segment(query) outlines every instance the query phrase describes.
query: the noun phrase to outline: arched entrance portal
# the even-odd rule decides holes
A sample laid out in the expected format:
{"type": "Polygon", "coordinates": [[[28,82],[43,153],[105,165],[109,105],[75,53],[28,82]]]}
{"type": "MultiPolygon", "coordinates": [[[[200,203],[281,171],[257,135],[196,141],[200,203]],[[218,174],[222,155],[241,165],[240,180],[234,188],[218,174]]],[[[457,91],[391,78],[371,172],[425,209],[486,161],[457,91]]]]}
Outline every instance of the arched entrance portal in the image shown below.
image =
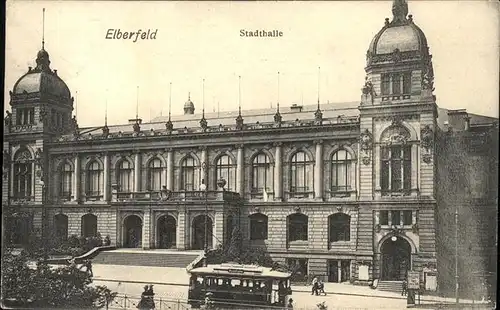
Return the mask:
{"type": "Polygon", "coordinates": [[[136,248],[141,246],[142,234],[142,221],[140,217],[136,215],[131,215],[126,217],[124,221],[124,247],[131,248],[136,248]]]}
{"type": "Polygon", "coordinates": [[[207,238],[208,248],[212,248],[212,221],[210,217],[203,215],[199,215],[194,218],[192,228],[193,226],[193,235],[192,244],[193,244],[192,248],[198,250],[204,249],[205,241],[205,217],[207,222],[207,234],[206,232],[207,238]]]}
{"type": "Polygon", "coordinates": [[[381,280],[390,280],[394,281],[399,280],[403,280],[408,270],[411,270],[411,247],[407,240],[394,236],[384,241],[381,247],[381,259],[382,257],[381,276],[381,280]]]}
{"type": "Polygon", "coordinates": [[[159,218],[157,223],[158,233],[158,248],[168,249],[176,247],[176,221],[174,217],[170,215],[164,215],[159,218]]]}

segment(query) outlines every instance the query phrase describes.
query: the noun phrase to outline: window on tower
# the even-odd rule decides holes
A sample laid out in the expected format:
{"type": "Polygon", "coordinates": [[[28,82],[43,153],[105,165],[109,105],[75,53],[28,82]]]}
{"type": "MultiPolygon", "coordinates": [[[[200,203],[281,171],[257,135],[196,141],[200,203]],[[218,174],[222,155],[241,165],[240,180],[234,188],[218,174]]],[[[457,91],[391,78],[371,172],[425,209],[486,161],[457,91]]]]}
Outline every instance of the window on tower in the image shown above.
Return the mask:
{"type": "Polygon", "coordinates": [[[30,125],[34,123],[34,108],[23,108],[21,109],[17,109],[16,124],[19,125],[30,125]]]}
{"type": "Polygon", "coordinates": [[[382,101],[392,100],[409,99],[411,94],[411,72],[396,72],[392,73],[386,73],[382,74],[381,79],[381,89],[382,101]]]}

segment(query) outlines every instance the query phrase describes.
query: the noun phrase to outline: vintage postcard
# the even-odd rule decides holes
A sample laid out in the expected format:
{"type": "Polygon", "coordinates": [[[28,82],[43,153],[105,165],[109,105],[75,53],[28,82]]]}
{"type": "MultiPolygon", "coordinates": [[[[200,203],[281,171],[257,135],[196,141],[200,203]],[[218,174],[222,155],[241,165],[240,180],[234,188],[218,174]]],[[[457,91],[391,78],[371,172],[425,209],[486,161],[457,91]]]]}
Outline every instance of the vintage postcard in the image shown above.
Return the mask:
{"type": "Polygon", "coordinates": [[[497,296],[499,43],[500,5],[495,1],[364,1],[272,2],[186,1],[9,1],[6,5],[2,203],[2,304],[4,308],[125,309],[343,309],[464,308],[495,309],[497,296]]]}

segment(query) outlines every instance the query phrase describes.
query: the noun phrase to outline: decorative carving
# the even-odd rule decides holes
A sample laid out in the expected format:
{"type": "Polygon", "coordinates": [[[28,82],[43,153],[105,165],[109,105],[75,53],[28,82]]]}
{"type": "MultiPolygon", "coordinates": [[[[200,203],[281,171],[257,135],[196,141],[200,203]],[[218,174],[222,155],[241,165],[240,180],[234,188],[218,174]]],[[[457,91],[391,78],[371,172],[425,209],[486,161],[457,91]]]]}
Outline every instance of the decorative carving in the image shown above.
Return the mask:
{"type": "Polygon", "coordinates": [[[375,228],[375,232],[378,233],[381,231],[381,225],[380,224],[376,224],[374,230],[375,228]]]}
{"type": "Polygon", "coordinates": [[[318,105],[317,109],[314,114],[315,119],[314,122],[315,125],[321,125],[323,121],[323,114],[319,106],[319,102],[318,105]]]}
{"type": "Polygon", "coordinates": [[[226,181],[224,178],[221,178],[217,180],[217,184],[218,188],[223,189],[224,189],[225,186],[227,182],[226,181]]]}
{"type": "Polygon", "coordinates": [[[322,144],[323,142],[323,140],[319,139],[315,140],[313,140],[313,143],[316,144],[322,144]]]}
{"type": "Polygon", "coordinates": [[[283,142],[273,142],[273,146],[276,147],[281,147],[283,144],[283,142]]]}
{"type": "Polygon", "coordinates": [[[421,129],[421,146],[427,150],[431,149],[433,145],[434,137],[432,127],[431,129],[429,125],[426,125],[425,127],[421,129]]]}
{"type": "Polygon", "coordinates": [[[418,224],[416,223],[412,225],[412,232],[416,234],[417,234],[419,230],[418,224]]]}
{"type": "Polygon", "coordinates": [[[133,130],[135,135],[138,135],[140,132],[140,125],[138,121],[136,121],[133,126],[133,130]]]}
{"type": "Polygon", "coordinates": [[[277,126],[278,124],[278,127],[281,127],[282,121],[282,117],[279,111],[277,111],[274,116],[274,121],[277,126]]]}
{"type": "Polygon", "coordinates": [[[395,236],[401,235],[405,235],[405,233],[404,229],[396,226],[397,225],[392,225],[392,227],[390,229],[390,234],[391,234],[395,236]]]}
{"type": "Polygon", "coordinates": [[[241,115],[240,113],[236,119],[236,129],[239,130],[243,130],[244,125],[244,121],[242,116],[241,115]]]}
{"type": "Polygon", "coordinates": [[[434,76],[433,69],[431,61],[431,57],[427,58],[427,63],[424,70],[422,70],[422,89],[426,90],[430,90],[431,92],[435,90],[434,85],[434,76]]]}
{"type": "Polygon", "coordinates": [[[255,212],[260,213],[260,207],[259,206],[255,206],[254,209],[255,212]]]}
{"type": "Polygon", "coordinates": [[[6,128],[10,128],[12,124],[12,113],[10,111],[6,111],[6,115],[4,119],[4,127],[6,128]]]}
{"type": "Polygon", "coordinates": [[[16,163],[17,162],[23,163],[28,162],[32,160],[31,153],[26,149],[16,154],[15,159],[16,163]]]}
{"type": "Polygon", "coordinates": [[[110,132],[109,128],[106,124],[102,129],[103,135],[106,139],[109,135],[109,131],[110,132]]]}
{"type": "Polygon", "coordinates": [[[204,133],[207,129],[208,127],[208,123],[207,120],[206,120],[204,115],[203,114],[202,118],[199,123],[200,123],[200,126],[202,129],[204,133]]]}
{"type": "Polygon", "coordinates": [[[301,212],[301,208],[299,206],[295,206],[294,209],[295,212],[300,213],[301,212]]]}
{"type": "Polygon", "coordinates": [[[410,139],[410,135],[408,131],[401,125],[401,121],[398,119],[394,119],[391,126],[384,131],[382,135],[381,140],[382,143],[391,144],[404,144],[410,139]]]}
{"type": "Polygon", "coordinates": [[[402,57],[399,49],[396,48],[393,52],[392,57],[392,59],[395,63],[399,63],[402,59],[402,57]]]}
{"type": "Polygon", "coordinates": [[[11,154],[9,151],[5,150],[3,152],[3,177],[5,180],[8,176],[8,173],[10,169],[11,159],[11,154]]]}
{"type": "Polygon", "coordinates": [[[372,135],[368,129],[364,129],[366,130],[360,135],[360,140],[361,150],[367,151],[365,150],[371,150],[372,146],[372,135]]]}
{"type": "Polygon", "coordinates": [[[371,103],[373,104],[376,93],[374,89],[374,87],[370,79],[369,79],[367,75],[365,78],[365,83],[362,89],[362,92],[366,99],[369,95],[370,97],[371,103]]]}
{"type": "Polygon", "coordinates": [[[165,127],[166,125],[166,130],[168,134],[171,134],[173,130],[173,124],[171,120],[170,119],[166,122],[165,127]]]}
{"type": "Polygon", "coordinates": [[[338,212],[342,212],[342,208],[343,210],[342,206],[337,206],[336,208],[338,212]]]}
{"type": "Polygon", "coordinates": [[[422,159],[425,163],[429,164],[432,160],[432,155],[427,153],[428,154],[424,154],[422,155],[422,159]]]}

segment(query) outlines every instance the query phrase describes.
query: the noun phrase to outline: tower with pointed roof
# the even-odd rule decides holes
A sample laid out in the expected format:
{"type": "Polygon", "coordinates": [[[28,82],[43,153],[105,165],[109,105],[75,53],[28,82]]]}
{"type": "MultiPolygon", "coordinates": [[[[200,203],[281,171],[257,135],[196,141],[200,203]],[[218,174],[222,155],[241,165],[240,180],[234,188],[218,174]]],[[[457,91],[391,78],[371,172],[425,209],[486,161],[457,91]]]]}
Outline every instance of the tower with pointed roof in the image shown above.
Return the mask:
{"type": "Polygon", "coordinates": [[[373,251],[373,277],[383,280],[401,280],[406,270],[421,270],[425,265],[432,269],[436,267],[435,215],[436,201],[435,192],[434,139],[436,128],[437,108],[433,92],[433,69],[426,38],[423,32],[415,23],[412,15],[408,15],[408,3],[404,0],[394,0],[392,6],[392,20],[386,19],[381,29],[374,37],[369,46],[366,57],[366,76],[361,95],[359,152],[360,156],[360,200],[365,202],[360,205],[360,218],[364,218],[371,223],[375,230],[374,234],[360,234],[360,244],[366,244],[358,250],[373,251]],[[395,252],[404,253],[394,259],[395,252]]]}

